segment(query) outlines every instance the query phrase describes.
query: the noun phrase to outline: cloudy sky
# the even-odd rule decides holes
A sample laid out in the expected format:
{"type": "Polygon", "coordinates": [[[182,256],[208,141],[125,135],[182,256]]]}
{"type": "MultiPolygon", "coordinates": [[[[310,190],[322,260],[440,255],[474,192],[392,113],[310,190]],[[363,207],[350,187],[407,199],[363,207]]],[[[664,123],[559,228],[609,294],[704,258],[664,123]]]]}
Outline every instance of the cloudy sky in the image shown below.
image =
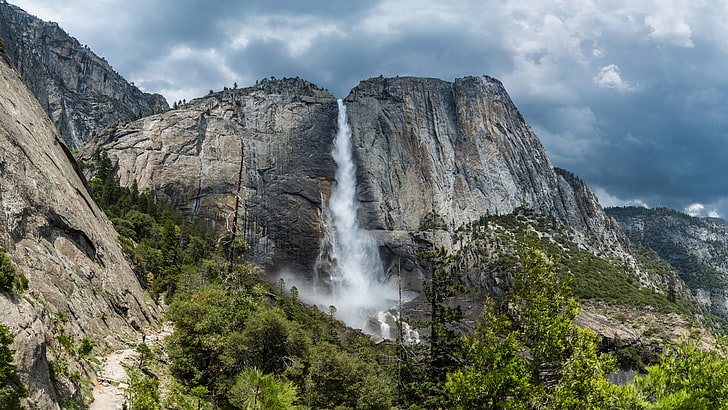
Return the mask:
{"type": "Polygon", "coordinates": [[[237,82],[242,88],[264,77],[302,77],[343,97],[362,79],[375,76],[417,75],[451,80],[462,76],[487,74],[500,79],[545,146],[554,165],[574,172],[586,180],[605,206],[628,204],[671,207],[698,215],[728,215],[728,181],[724,176],[728,157],[728,0],[601,0],[473,0],[323,0],[313,1],[291,0],[9,0],[44,20],[52,20],[111,63],[126,78],[147,91],[161,93],[171,102],[197,97],[237,82]]]}

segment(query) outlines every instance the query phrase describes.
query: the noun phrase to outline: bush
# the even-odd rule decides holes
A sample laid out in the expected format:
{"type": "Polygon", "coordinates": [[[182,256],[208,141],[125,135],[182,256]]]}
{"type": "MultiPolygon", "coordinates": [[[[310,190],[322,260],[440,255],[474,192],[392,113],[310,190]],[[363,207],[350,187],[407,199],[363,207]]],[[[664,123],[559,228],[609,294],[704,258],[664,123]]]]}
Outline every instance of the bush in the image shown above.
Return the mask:
{"type": "Polygon", "coordinates": [[[127,391],[132,409],[137,409],[154,410],[161,409],[160,401],[159,380],[137,371],[129,370],[130,382],[127,391]]]}
{"type": "Polygon", "coordinates": [[[80,345],[78,348],[78,353],[83,356],[86,356],[92,353],[93,348],[99,343],[95,340],[94,340],[87,338],[83,338],[80,345]]]}
{"type": "Polygon", "coordinates": [[[10,258],[7,254],[5,248],[0,248],[0,291],[11,291],[14,289],[21,292],[27,289],[28,285],[28,279],[23,275],[18,273],[10,258]]]}
{"type": "Polygon", "coordinates": [[[293,404],[298,400],[296,387],[291,383],[285,380],[269,374],[263,374],[260,370],[254,369],[247,369],[240,373],[235,379],[235,383],[228,393],[228,399],[236,408],[255,409],[295,409],[299,407],[293,404]]]}

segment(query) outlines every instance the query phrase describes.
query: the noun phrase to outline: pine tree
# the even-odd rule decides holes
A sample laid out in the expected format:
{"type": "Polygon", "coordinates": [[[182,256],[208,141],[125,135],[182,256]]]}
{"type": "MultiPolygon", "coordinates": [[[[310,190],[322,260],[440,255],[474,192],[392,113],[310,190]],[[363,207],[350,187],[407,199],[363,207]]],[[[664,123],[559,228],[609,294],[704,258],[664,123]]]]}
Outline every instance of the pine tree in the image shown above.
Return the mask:
{"type": "Polygon", "coordinates": [[[430,330],[426,338],[430,346],[399,344],[400,365],[399,370],[399,400],[403,403],[416,403],[431,407],[447,407],[447,398],[445,394],[446,374],[460,366],[457,358],[460,347],[460,336],[453,326],[465,316],[460,306],[450,306],[454,299],[465,292],[464,286],[456,280],[460,274],[456,257],[448,253],[443,247],[432,252],[419,255],[431,264],[432,270],[431,279],[423,281],[423,293],[428,303],[430,316],[429,320],[423,321],[407,320],[417,327],[430,330]]]}
{"type": "Polygon", "coordinates": [[[451,307],[447,305],[451,299],[465,292],[464,286],[455,279],[458,275],[455,262],[456,258],[448,253],[443,247],[436,251],[422,256],[432,264],[433,268],[431,280],[423,284],[423,292],[430,306],[430,319],[427,323],[430,331],[429,341],[430,345],[430,377],[433,382],[444,382],[446,372],[452,367],[456,365],[455,352],[459,344],[459,334],[452,329],[452,324],[461,320],[465,316],[460,306],[451,307]]]}

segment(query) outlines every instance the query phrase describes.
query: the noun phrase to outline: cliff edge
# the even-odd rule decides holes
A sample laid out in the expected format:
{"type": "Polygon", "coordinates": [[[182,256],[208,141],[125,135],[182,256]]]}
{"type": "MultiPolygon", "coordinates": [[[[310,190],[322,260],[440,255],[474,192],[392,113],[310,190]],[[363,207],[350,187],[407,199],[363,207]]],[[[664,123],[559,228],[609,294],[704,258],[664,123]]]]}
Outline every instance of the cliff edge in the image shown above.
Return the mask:
{"type": "Polygon", "coordinates": [[[0,1],[0,38],[4,39],[6,52],[70,148],[78,149],[104,127],[119,121],[128,121],[168,110],[169,106],[162,95],[144,93],[113,70],[109,63],[92,52],[87,46],[83,46],[55,23],[45,22],[6,2],[0,1]]]}

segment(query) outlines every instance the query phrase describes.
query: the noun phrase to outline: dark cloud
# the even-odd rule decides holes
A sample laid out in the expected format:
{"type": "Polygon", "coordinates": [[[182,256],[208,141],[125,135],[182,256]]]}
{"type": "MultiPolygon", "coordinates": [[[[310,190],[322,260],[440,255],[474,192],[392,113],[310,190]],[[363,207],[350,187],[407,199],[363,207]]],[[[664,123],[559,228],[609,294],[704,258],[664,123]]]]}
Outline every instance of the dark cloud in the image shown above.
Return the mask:
{"type": "Polygon", "coordinates": [[[728,77],[724,75],[728,59],[728,29],[720,18],[728,13],[728,2],[698,3],[687,0],[634,2],[617,0],[604,5],[572,0],[566,2],[461,0],[455,4],[430,0],[311,1],[255,0],[236,2],[217,0],[177,1],[15,0],[18,5],[47,20],[53,20],[111,62],[119,72],[147,90],[163,93],[170,101],[193,98],[234,83],[245,86],[260,78],[300,76],[343,97],[361,80],[373,76],[418,75],[451,80],[460,76],[487,74],[501,79],[527,120],[539,134],[554,164],[571,170],[585,179],[607,204],[642,204],[673,207],[706,214],[713,211],[728,217],[728,185],[721,174],[728,155],[728,77]]]}

